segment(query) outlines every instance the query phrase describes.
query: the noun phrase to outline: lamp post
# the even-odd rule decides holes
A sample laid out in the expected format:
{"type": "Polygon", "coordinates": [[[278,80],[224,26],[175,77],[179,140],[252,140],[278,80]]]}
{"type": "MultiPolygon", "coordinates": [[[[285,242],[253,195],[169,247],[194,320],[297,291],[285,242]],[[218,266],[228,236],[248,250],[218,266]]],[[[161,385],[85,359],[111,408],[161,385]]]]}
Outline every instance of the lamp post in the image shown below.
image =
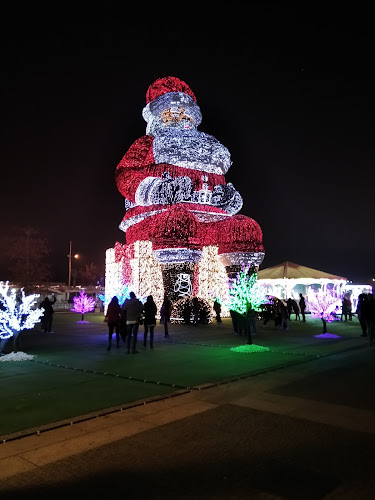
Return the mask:
{"type": "Polygon", "coordinates": [[[73,256],[72,255],[72,241],[70,241],[69,249],[69,253],[67,256],[69,260],[69,264],[68,281],[68,288],[70,288],[71,284],[71,279],[72,261],[72,257],[76,258],[77,260],[79,256],[80,255],[76,254],[73,256]]]}

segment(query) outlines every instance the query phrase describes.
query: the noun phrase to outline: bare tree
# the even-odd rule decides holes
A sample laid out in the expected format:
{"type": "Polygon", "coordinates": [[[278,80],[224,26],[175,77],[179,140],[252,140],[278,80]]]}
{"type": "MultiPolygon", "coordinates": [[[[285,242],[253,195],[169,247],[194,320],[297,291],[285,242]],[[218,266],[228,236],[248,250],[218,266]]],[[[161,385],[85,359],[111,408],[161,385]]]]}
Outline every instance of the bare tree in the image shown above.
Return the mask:
{"type": "Polygon", "coordinates": [[[79,277],[82,285],[95,285],[100,281],[101,275],[100,271],[97,266],[97,265],[92,262],[88,265],[87,265],[79,271],[79,277]]]}
{"type": "Polygon", "coordinates": [[[51,275],[50,267],[46,260],[50,253],[50,249],[46,238],[42,236],[38,230],[30,225],[25,227],[14,227],[5,238],[5,243],[3,251],[7,264],[9,274],[9,278],[19,283],[26,287],[33,283],[51,281],[51,275]]]}

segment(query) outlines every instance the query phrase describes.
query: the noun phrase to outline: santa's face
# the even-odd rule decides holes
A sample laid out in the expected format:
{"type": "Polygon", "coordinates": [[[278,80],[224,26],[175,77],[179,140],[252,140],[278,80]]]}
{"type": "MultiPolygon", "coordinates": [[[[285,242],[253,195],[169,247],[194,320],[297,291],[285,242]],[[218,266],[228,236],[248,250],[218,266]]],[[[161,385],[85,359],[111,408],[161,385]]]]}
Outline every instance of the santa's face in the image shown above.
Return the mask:
{"type": "Polygon", "coordinates": [[[196,129],[201,122],[202,117],[199,106],[193,99],[185,94],[177,92],[172,92],[163,95],[148,104],[144,109],[142,114],[147,123],[146,133],[150,135],[156,135],[161,131],[171,127],[183,130],[187,130],[196,129]]]}
{"type": "Polygon", "coordinates": [[[185,109],[181,106],[175,106],[165,110],[160,113],[160,120],[168,127],[180,128],[185,129],[190,129],[194,126],[194,122],[193,118],[186,113],[185,109]]]}

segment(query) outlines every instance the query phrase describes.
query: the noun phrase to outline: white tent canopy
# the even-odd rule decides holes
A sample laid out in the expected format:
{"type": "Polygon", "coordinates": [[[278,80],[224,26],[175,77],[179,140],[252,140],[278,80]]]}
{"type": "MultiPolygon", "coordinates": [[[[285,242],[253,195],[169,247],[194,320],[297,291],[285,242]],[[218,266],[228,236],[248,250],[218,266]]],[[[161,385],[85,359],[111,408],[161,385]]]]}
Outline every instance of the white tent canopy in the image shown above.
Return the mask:
{"type": "Polygon", "coordinates": [[[314,290],[320,289],[324,291],[329,289],[338,297],[342,297],[345,295],[350,295],[353,307],[356,307],[357,300],[360,293],[372,293],[372,287],[368,285],[357,285],[349,284],[347,278],[293,263],[288,261],[278,265],[267,268],[258,272],[258,282],[267,286],[267,293],[282,299],[292,298],[298,301],[300,292],[308,298],[310,292],[314,290]]]}

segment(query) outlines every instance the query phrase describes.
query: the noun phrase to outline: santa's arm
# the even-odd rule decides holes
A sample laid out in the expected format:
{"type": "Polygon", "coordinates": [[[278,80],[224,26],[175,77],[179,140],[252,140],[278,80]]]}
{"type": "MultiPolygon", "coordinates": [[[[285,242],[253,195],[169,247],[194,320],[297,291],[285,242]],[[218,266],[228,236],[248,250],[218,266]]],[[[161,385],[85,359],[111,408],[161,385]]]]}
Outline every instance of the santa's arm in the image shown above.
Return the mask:
{"type": "Polygon", "coordinates": [[[134,195],[136,188],[144,177],[142,170],[144,166],[149,165],[153,163],[153,152],[152,148],[153,140],[153,136],[145,135],[135,141],[121,160],[116,169],[115,175],[117,187],[121,194],[126,198],[131,200],[134,199],[134,195]]]}

